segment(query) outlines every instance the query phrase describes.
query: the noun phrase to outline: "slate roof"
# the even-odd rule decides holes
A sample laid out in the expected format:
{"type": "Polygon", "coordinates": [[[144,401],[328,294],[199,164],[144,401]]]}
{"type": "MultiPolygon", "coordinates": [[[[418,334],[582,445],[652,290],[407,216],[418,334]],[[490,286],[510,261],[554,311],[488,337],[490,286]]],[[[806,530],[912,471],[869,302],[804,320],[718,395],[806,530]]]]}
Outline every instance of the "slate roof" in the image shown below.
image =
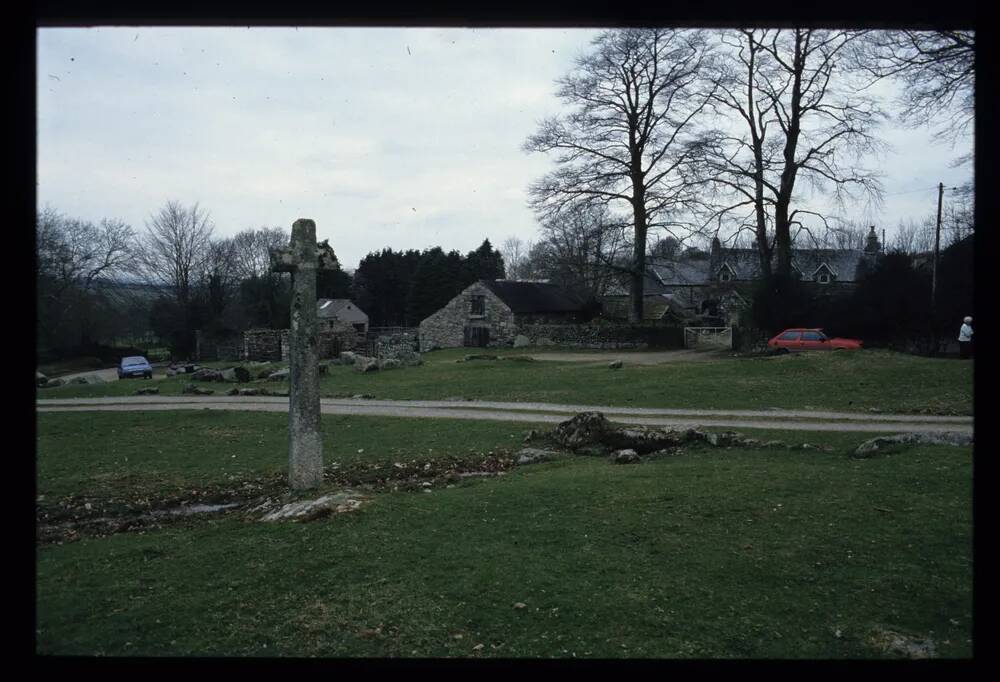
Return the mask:
{"type": "MultiPolygon", "coordinates": [[[[800,271],[804,279],[811,280],[820,267],[826,263],[837,282],[854,282],[860,279],[871,258],[871,254],[858,250],[822,249],[792,249],[792,265],[800,271]]],[[[759,278],[759,257],[755,249],[733,249],[723,248],[713,255],[711,277],[717,277],[719,270],[727,264],[732,270],[734,280],[751,280],[759,278]]]]}
{"type": "Polygon", "coordinates": [[[690,285],[703,285],[708,281],[710,274],[710,261],[706,253],[705,258],[683,258],[678,261],[658,260],[650,260],[648,269],[655,279],[657,285],[677,286],[690,285]]]}
{"type": "MultiPolygon", "coordinates": [[[[643,320],[661,320],[671,314],[681,320],[691,319],[696,316],[692,310],[677,300],[675,296],[668,294],[651,294],[647,292],[643,299],[643,320]]],[[[602,302],[603,314],[611,318],[627,319],[629,311],[629,301],[627,297],[606,297],[602,302]]]]}
{"type": "MultiPolygon", "coordinates": [[[[353,302],[349,299],[317,299],[317,316],[320,318],[332,318],[337,317],[337,313],[353,302]]],[[[354,307],[360,312],[363,312],[355,305],[354,307]]]]}
{"type": "Polygon", "coordinates": [[[531,313],[580,312],[587,310],[587,302],[584,296],[570,289],[555,284],[538,282],[524,282],[508,280],[480,280],[480,284],[488,288],[516,314],[531,313]]]}

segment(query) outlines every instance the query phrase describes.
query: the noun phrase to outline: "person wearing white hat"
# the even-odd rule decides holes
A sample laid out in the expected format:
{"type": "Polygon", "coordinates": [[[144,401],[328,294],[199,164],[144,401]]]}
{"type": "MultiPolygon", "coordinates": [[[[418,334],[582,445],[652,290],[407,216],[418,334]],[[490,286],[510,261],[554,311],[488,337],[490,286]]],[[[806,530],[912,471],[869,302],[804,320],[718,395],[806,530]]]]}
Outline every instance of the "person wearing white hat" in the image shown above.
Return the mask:
{"type": "Polygon", "coordinates": [[[972,341],[973,331],[972,324],[973,318],[969,316],[964,318],[963,323],[960,329],[958,340],[960,345],[960,357],[964,359],[971,357],[972,349],[972,341]]]}

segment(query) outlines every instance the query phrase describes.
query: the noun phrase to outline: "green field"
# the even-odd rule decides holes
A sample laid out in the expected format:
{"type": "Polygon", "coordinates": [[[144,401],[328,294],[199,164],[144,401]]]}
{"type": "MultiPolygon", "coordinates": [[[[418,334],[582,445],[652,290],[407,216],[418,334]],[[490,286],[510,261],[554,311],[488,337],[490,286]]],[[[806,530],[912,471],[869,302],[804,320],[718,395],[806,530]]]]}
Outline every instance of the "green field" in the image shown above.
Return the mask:
{"type": "MultiPolygon", "coordinates": [[[[629,466],[612,466],[605,459],[575,456],[526,467],[504,467],[530,425],[483,422],[324,416],[328,491],[351,487],[366,496],[361,509],[305,523],[260,523],[255,515],[236,511],[105,535],[91,533],[37,545],[37,653],[67,655],[131,655],[459,657],[870,658],[903,656],[880,645],[892,635],[931,642],[936,657],[969,657],[972,653],[972,449],[941,446],[901,448],[864,461],[848,457],[864,434],[746,432],[756,438],[825,444],[826,450],[696,448],[629,466]],[[492,467],[506,469],[503,476],[463,479],[453,474],[492,467]]],[[[114,514],[164,502],[238,499],[256,485],[256,493],[282,495],[287,433],[283,415],[221,412],[38,414],[38,518],[114,514]]]]}
{"type": "MultiPolygon", "coordinates": [[[[350,367],[332,365],[320,384],[324,397],[344,397],[364,393],[380,399],[469,399],[647,407],[725,409],[761,409],[772,408],[971,415],[973,411],[972,362],[927,358],[880,350],[803,354],[772,357],[719,357],[713,360],[645,365],[626,364],[621,370],[607,368],[607,353],[594,353],[594,364],[550,361],[518,362],[506,359],[462,361],[468,348],[426,353],[424,365],[360,375],[350,367]]],[[[153,382],[132,380],[96,386],[70,386],[37,390],[38,397],[52,398],[130,395],[141,387],[157,385],[162,395],[177,395],[189,380],[176,377],[153,382]]],[[[272,390],[287,390],[287,383],[257,382],[272,390]]],[[[522,351],[488,349],[501,356],[524,355],[522,351]]],[[[218,395],[231,386],[212,384],[218,395]]]]}

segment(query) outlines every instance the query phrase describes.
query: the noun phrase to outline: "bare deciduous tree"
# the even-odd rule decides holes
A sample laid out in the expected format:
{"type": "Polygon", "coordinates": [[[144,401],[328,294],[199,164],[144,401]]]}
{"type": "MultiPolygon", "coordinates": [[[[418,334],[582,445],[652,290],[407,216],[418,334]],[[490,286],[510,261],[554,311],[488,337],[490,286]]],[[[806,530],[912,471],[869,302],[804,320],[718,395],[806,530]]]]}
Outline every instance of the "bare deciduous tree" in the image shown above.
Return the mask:
{"type": "Polygon", "coordinates": [[[900,121],[912,126],[941,125],[934,135],[939,140],[953,143],[962,135],[971,130],[974,117],[975,63],[975,35],[974,31],[952,30],[922,31],[915,30],[869,31],[865,40],[858,43],[855,55],[861,67],[876,79],[893,78],[901,82],[903,91],[898,103],[902,108],[900,121]]]}
{"type": "Polygon", "coordinates": [[[287,231],[277,227],[263,227],[256,229],[245,229],[232,237],[233,253],[237,272],[240,278],[261,278],[271,274],[269,254],[271,249],[279,248],[285,246],[289,243],[290,235],[287,231]]]}
{"type": "Polygon", "coordinates": [[[128,267],[133,251],[135,234],[132,227],[120,220],[104,219],[98,224],[66,217],[51,208],[47,208],[36,215],[37,277],[39,304],[38,321],[46,339],[55,339],[60,334],[68,312],[72,307],[80,307],[81,300],[91,295],[96,284],[122,274],[128,267]]]}
{"type": "Polygon", "coordinates": [[[200,209],[197,203],[188,209],[176,201],[168,201],[166,205],[150,218],[136,262],[136,270],[150,282],[159,284],[169,288],[177,302],[184,306],[190,303],[193,289],[201,276],[208,258],[213,229],[208,214],[200,209]]]}
{"type": "Polygon", "coordinates": [[[932,250],[934,245],[934,220],[933,216],[920,222],[912,220],[900,221],[891,242],[891,250],[913,255],[921,253],[926,253],[932,250]]]}
{"type": "Polygon", "coordinates": [[[232,239],[213,240],[208,244],[206,257],[202,274],[202,286],[205,298],[213,320],[220,320],[226,307],[234,298],[238,288],[239,278],[234,243],[232,239]]]}
{"type": "Polygon", "coordinates": [[[658,229],[683,230],[691,226],[682,216],[698,203],[689,166],[695,162],[700,143],[693,130],[693,122],[707,102],[701,70],[707,59],[706,37],[702,31],[662,29],[631,29],[604,32],[593,41],[593,51],[579,58],[575,70],[558,81],[557,96],[572,109],[568,114],[543,121],[538,132],[525,142],[525,151],[555,153],[558,168],[530,186],[531,202],[543,223],[581,204],[587,206],[620,206],[629,214],[632,239],[630,321],[641,321],[643,284],[648,232],[658,229]]]}
{"type": "Polygon", "coordinates": [[[515,236],[510,236],[504,241],[499,250],[505,264],[507,278],[513,280],[528,279],[528,256],[532,247],[532,242],[526,242],[515,236]]]}
{"type": "Polygon", "coordinates": [[[845,67],[847,48],[860,37],[858,32],[803,29],[786,30],[743,30],[721,34],[723,64],[719,86],[711,98],[716,112],[726,117],[737,114],[737,129],[719,129],[708,165],[713,183],[725,198],[715,216],[720,222],[734,213],[737,217],[737,229],[753,230],[762,273],[770,275],[773,255],[775,273],[788,276],[791,266],[792,228],[804,228],[806,218],[828,227],[825,217],[801,204],[795,191],[801,178],[819,191],[832,190],[834,198],[841,204],[858,190],[877,205],[882,195],[877,173],[861,167],[862,158],[885,148],[873,132],[884,117],[875,99],[859,93],[849,82],[855,72],[845,67]]]}
{"type": "Polygon", "coordinates": [[[628,237],[627,225],[613,220],[607,208],[601,205],[583,206],[554,215],[542,224],[542,238],[539,243],[544,247],[535,251],[536,265],[540,265],[548,279],[577,288],[595,297],[602,296],[612,282],[624,274],[631,275],[631,243],[628,237]]]}

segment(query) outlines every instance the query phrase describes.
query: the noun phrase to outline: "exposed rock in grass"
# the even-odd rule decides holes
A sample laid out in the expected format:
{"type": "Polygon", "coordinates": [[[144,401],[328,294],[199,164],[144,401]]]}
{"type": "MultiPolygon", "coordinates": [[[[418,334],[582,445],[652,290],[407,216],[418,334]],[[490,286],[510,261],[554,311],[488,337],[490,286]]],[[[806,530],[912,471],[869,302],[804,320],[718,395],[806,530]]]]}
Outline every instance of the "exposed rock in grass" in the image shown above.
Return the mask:
{"type": "Polygon", "coordinates": [[[141,388],[136,391],[134,395],[154,395],[159,394],[159,387],[148,387],[146,388],[141,388]]]}
{"type": "Polygon", "coordinates": [[[221,373],[221,379],[228,382],[234,382],[245,383],[251,381],[251,375],[248,369],[241,366],[224,369],[221,373]]]}
{"type": "Polygon", "coordinates": [[[530,345],[530,340],[527,336],[523,335],[517,335],[513,342],[513,348],[519,348],[526,347],[530,345]]]}
{"type": "Polygon", "coordinates": [[[906,635],[887,629],[879,628],[868,638],[868,644],[875,649],[885,654],[903,657],[911,659],[922,659],[933,658],[937,656],[935,643],[930,638],[919,638],[906,635]]]}
{"type": "Polygon", "coordinates": [[[904,446],[925,444],[961,446],[970,446],[974,443],[973,435],[953,432],[928,432],[926,433],[910,433],[887,436],[877,437],[864,442],[851,454],[855,458],[869,458],[875,456],[879,451],[888,447],[900,445],[904,446]]]}
{"type": "Polygon", "coordinates": [[[361,373],[369,373],[378,371],[379,367],[379,361],[375,358],[363,356],[357,356],[355,363],[355,370],[361,373]]]}
{"type": "Polygon", "coordinates": [[[43,388],[50,388],[62,386],[67,383],[64,379],[60,378],[51,378],[44,384],[43,388]]]}
{"type": "Polygon", "coordinates": [[[642,460],[634,449],[623,449],[612,452],[610,459],[611,463],[616,464],[625,464],[638,463],[642,460]]]}
{"type": "Polygon", "coordinates": [[[220,371],[208,368],[203,368],[193,373],[191,377],[192,381],[202,381],[204,382],[223,381],[223,373],[220,371]]]}
{"type": "Polygon", "coordinates": [[[266,396],[271,394],[267,389],[261,388],[242,388],[234,387],[225,393],[229,396],[266,396]]]}
{"type": "Polygon", "coordinates": [[[403,367],[403,363],[400,359],[393,358],[382,359],[378,364],[378,368],[384,370],[397,369],[403,367]]]}
{"type": "Polygon", "coordinates": [[[572,450],[597,443],[602,443],[606,435],[612,428],[611,424],[600,412],[584,412],[576,415],[569,420],[559,423],[553,434],[554,439],[561,445],[572,450]]]}
{"type": "Polygon", "coordinates": [[[619,450],[633,450],[639,455],[665,452],[684,445],[702,443],[717,447],[766,447],[785,446],[781,441],[762,442],[731,431],[721,433],[705,432],[695,428],[658,428],[638,425],[618,426],[611,423],[601,412],[585,412],[559,424],[556,429],[545,436],[535,433],[531,434],[531,441],[546,437],[559,446],[579,454],[604,456],[619,450]]]}
{"type": "Polygon", "coordinates": [[[302,521],[309,521],[333,514],[354,511],[363,504],[361,498],[350,491],[326,495],[314,500],[307,500],[290,503],[264,516],[259,520],[267,522],[283,520],[302,521]]]}
{"type": "Polygon", "coordinates": [[[208,389],[196,386],[196,385],[190,383],[185,385],[182,389],[181,393],[184,394],[205,395],[209,395],[214,394],[214,389],[208,389]]]}
{"type": "Polygon", "coordinates": [[[517,452],[515,456],[517,457],[516,464],[521,465],[531,464],[550,460],[557,456],[558,453],[548,450],[533,448],[523,448],[517,452]]]}
{"type": "Polygon", "coordinates": [[[267,378],[270,380],[287,380],[289,377],[290,371],[288,368],[284,368],[277,371],[270,373],[267,378]]]}
{"type": "Polygon", "coordinates": [[[620,360],[616,360],[609,363],[608,368],[611,369],[621,369],[623,366],[623,362],[620,360]]]}

